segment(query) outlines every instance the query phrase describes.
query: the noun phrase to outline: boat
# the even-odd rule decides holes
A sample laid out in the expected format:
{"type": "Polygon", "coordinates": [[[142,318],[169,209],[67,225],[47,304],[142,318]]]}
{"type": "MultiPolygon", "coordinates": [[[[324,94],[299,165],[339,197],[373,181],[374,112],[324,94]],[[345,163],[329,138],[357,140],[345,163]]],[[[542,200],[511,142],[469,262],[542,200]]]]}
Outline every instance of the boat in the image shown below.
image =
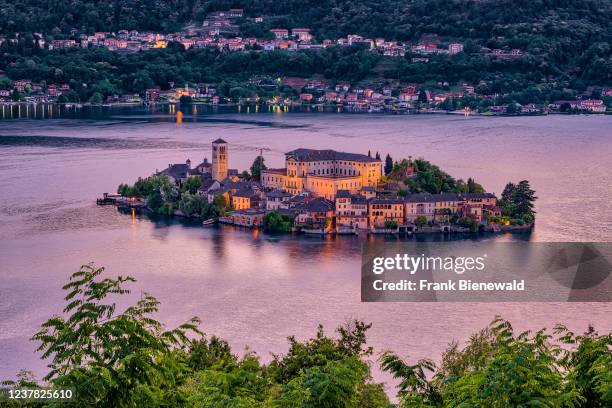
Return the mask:
{"type": "Polygon", "coordinates": [[[212,219],[207,219],[208,220],[204,220],[202,223],[203,226],[210,226],[215,224],[216,222],[216,220],[212,219]]]}

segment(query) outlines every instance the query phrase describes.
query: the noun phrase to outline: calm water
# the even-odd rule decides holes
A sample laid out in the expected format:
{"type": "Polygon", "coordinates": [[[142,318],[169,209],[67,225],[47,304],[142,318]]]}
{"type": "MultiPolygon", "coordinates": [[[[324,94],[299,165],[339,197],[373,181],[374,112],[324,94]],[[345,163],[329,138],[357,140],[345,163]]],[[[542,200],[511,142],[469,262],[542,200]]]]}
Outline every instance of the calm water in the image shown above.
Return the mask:
{"type": "Polygon", "coordinates": [[[330,329],[354,317],[374,323],[369,337],[376,350],[391,349],[410,358],[437,357],[451,339],[464,340],[499,313],[521,329],[536,328],[562,322],[580,332],[591,322],[601,331],[611,330],[611,304],[360,304],[360,241],[356,238],[326,239],[268,235],[230,228],[209,229],[173,222],[132,219],[110,207],[96,208],[93,200],[103,192],[189,157],[194,163],[209,156],[210,142],[220,136],[230,143],[230,168],[247,169],[261,147],[268,166],[282,166],[284,152],[298,147],[327,148],[355,152],[389,153],[395,158],[424,156],[457,177],[475,177],[485,188],[499,194],[507,181],[530,180],[539,197],[537,226],[530,239],[548,241],[612,241],[612,192],[610,170],[612,151],[612,116],[493,118],[468,118],[449,116],[401,116],[297,113],[287,114],[205,114],[176,125],[162,112],[149,115],[122,113],[41,120],[0,120],[0,375],[0,379],[13,376],[22,367],[44,374],[44,363],[39,360],[29,339],[43,320],[62,310],[62,285],[80,265],[91,261],[106,266],[111,275],[129,274],[138,278],[132,296],[148,290],[162,300],[160,319],[173,326],[196,314],[202,318],[204,331],[225,337],[238,353],[248,346],[264,357],[287,350],[286,336],[294,334],[301,338],[312,335],[320,322],[330,329]]]}

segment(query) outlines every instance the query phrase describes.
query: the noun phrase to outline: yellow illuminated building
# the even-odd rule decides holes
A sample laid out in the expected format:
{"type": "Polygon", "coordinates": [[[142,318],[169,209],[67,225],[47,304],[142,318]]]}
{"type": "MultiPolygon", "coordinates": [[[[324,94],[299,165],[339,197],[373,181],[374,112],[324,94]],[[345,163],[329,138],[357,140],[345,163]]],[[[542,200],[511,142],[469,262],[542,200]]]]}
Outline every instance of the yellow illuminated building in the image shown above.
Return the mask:
{"type": "Polygon", "coordinates": [[[263,171],[261,179],[263,187],[282,189],[294,195],[299,194],[305,190],[330,200],[334,199],[338,190],[347,190],[352,193],[356,193],[363,187],[375,187],[381,178],[382,174],[382,161],[366,155],[352,153],[338,152],[331,150],[297,149],[286,153],[286,167],[282,169],[272,169],[263,171]]]}
{"type": "Polygon", "coordinates": [[[166,48],[168,44],[169,43],[165,40],[158,39],[153,46],[153,48],[159,49],[162,48],[166,48]]]}

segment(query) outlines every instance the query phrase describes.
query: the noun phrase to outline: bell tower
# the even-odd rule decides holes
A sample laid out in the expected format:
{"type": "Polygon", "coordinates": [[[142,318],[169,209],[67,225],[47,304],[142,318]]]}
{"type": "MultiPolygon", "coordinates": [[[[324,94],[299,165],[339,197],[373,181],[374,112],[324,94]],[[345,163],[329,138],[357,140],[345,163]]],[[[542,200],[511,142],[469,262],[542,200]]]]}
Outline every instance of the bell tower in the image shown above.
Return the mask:
{"type": "Polygon", "coordinates": [[[212,142],[212,177],[214,180],[221,181],[228,177],[228,144],[224,140],[220,138],[212,142]]]}

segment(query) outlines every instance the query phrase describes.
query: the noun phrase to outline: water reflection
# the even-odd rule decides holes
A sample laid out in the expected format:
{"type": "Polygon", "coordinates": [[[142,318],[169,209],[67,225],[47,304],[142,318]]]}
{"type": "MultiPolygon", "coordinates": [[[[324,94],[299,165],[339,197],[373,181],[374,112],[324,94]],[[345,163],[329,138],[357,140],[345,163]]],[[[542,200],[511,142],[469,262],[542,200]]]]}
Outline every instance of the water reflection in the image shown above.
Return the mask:
{"type": "MultiPolygon", "coordinates": [[[[612,210],[609,159],[612,155],[612,118],[577,116],[501,118],[433,116],[350,115],[300,112],[288,114],[284,108],[265,107],[257,115],[230,113],[198,106],[196,115],[187,109],[180,129],[166,106],[128,109],[100,107],[66,108],[50,105],[20,109],[22,114],[53,120],[0,120],[0,236],[0,355],[0,379],[12,376],[21,368],[44,369],[28,339],[42,321],[61,309],[61,288],[68,274],[89,260],[105,266],[110,274],[132,274],[139,280],[134,295],[147,290],[162,300],[161,319],[171,325],[195,314],[203,317],[206,331],[228,339],[238,353],[248,344],[265,358],[272,352],[286,352],[285,336],[294,334],[301,338],[311,335],[319,322],[330,328],[354,316],[374,323],[370,338],[375,349],[388,348],[416,358],[439,355],[450,339],[462,340],[500,313],[522,329],[542,328],[562,321],[579,333],[591,322],[602,332],[609,328],[609,304],[489,304],[484,308],[477,304],[362,304],[359,295],[359,273],[362,242],[398,239],[390,237],[315,237],[274,234],[225,226],[205,229],[196,221],[123,214],[110,207],[95,208],[95,197],[168,164],[210,155],[210,142],[219,136],[230,142],[230,167],[247,170],[262,147],[269,167],[281,167],[285,152],[300,147],[392,154],[393,158],[424,156],[458,178],[474,177],[490,191],[501,192],[506,182],[529,179],[540,198],[536,204],[537,224],[533,234],[466,237],[471,239],[572,241],[610,241],[612,228],[612,210]]],[[[18,105],[2,105],[4,115],[17,118],[18,105]]],[[[411,239],[445,241],[450,237],[438,235],[411,239]]]]}

